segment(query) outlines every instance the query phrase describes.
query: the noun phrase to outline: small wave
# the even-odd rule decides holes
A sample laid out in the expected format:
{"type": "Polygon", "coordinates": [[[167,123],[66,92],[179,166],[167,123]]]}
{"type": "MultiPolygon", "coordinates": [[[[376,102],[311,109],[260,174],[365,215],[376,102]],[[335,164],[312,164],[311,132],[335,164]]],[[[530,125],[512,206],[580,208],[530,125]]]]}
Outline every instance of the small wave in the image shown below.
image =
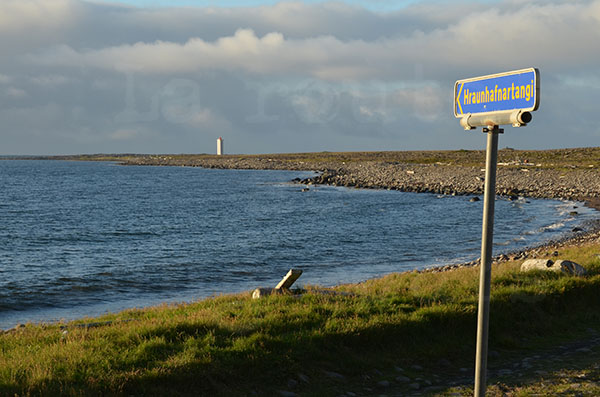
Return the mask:
{"type": "Polygon", "coordinates": [[[557,230],[563,228],[565,225],[566,224],[562,222],[559,222],[543,227],[538,230],[541,232],[548,232],[557,230]]]}
{"type": "Polygon", "coordinates": [[[578,203],[573,201],[563,201],[555,207],[558,213],[561,217],[569,215],[576,209],[580,208],[579,207],[578,203]]]}

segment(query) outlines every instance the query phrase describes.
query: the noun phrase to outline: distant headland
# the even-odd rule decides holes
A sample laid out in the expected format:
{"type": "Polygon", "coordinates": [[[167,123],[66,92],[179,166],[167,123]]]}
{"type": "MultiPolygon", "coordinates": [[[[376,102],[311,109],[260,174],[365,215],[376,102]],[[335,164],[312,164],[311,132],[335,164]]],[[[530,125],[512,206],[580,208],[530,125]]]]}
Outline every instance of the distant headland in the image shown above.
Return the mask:
{"type": "MultiPolygon", "coordinates": [[[[46,159],[116,161],[124,165],[183,166],[228,169],[305,170],[319,172],[313,177],[295,182],[307,184],[324,184],[362,188],[377,188],[404,191],[459,195],[477,195],[483,192],[485,155],[484,150],[457,150],[453,151],[392,151],[370,152],[324,152],[250,155],[236,154],[218,156],[205,154],[105,154],[31,157],[27,158],[46,159]]],[[[507,148],[499,150],[498,161],[497,194],[512,197],[517,196],[585,201],[589,206],[600,208],[600,147],[530,151],[507,148]]]]}

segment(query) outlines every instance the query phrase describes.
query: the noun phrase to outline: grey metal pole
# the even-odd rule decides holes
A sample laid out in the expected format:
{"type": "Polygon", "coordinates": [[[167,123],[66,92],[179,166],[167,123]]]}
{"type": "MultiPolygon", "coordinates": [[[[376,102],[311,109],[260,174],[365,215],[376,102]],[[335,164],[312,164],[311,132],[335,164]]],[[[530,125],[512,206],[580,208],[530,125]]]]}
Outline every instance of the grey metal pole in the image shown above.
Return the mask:
{"type": "Polygon", "coordinates": [[[496,176],[498,144],[498,134],[504,131],[495,126],[489,129],[483,128],[487,135],[486,164],[482,234],[482,239],[480,269],[479,298],[478,320],[476,354],[475,380],[474,397],[484,397],[486,390],[486,381],[488,346],[489,313],[490,305],[491,265],[492,255],[496,176]]]}

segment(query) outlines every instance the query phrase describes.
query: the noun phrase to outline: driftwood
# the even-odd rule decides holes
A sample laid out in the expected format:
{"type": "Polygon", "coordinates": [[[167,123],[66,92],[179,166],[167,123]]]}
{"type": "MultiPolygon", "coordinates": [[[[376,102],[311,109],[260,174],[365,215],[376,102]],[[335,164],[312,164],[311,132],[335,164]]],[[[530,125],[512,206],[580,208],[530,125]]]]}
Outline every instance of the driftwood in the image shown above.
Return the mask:
{"type": "Polygon", "coordinates": [[[285,294],[292,293],[288,290],[293,284],[302,274],[302,270],[296,269],[291,269],[278,284],[275,288],[258,288],[253,291],[252,296],[253,299],[257,299],[261,297],[270,295],[275,294],[285,294]]]}
{"type": "Polygon", "coordinates": [[[298,290],[295,294],[289,289],[295,281],[299,278],[302,273],[302,270],[296,269],[291,269],[281,281],[279,282],[275,288],[258,288],[253,291],[252,296],[253,299],[258,299],[262,297],[276,294],[279,295],[294,295],[294,297],[300,297],[305,294],[309,294],[333,296],[355,296],[355,294],[327,289],[318,289],[298,290]]]}

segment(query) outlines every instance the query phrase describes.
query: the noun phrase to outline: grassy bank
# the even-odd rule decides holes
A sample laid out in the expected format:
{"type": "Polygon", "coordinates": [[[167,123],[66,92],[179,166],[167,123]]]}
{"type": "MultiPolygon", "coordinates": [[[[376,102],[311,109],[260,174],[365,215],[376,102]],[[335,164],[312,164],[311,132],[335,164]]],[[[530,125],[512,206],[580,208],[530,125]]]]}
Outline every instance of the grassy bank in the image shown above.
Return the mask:
{"type": "MultiPolygon", "coordinates": [[[[421,393],[427,394],[468,393],[474,358],[478,268],[462,268],[453,271],[438,273],[404,273],[335,288],[352,295],[324,295],[308,292],[300,296],[273,296],[253,301],[248,294],[218,297],[190,304],[135,310],[58,325],[28,325],[0,336],[0,395],[281,395],[282,391],[310,396],[339,395],[349,392],[358,395],[421,393]]],[[[598,345],[582,353],[588,359],[577,361],[582,368],[562,368],[567,361],[558,361],[559,368],[545,367],[546,376],[537,367],[521,368],[507,377],[504,368],[512,369],[527,356],[544,357],[539,351],[551,351],[561,345],[575,343],[573,351],[600,329],[600,256],[600,242],[560,250],[558,258],[574,260],[586,267],[590,274],[580,278],[554,273],[519,273],[520,262],[506,262],[495,266],[493,272],[490,333],[490,391],[495,394],[511,390],[527,395],[538,390],[564,392],[564,376],[552,381],[554,374],[597,376],[598,345]]],[[[579,381],[579,387],[596,394],[600,391],[599,383],[579,381]]]]}

